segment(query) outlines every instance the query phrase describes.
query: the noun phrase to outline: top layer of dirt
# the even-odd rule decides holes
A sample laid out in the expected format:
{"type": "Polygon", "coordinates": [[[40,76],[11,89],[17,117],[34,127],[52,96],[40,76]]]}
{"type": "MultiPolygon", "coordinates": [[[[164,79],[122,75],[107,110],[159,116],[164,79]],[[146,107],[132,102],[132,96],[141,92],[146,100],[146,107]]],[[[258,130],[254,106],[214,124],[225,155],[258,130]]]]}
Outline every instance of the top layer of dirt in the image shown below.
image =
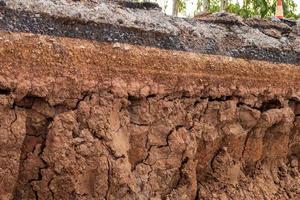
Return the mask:
{"type": "Polygon", "coordinates": [[[296,22],[290,21],[280,22],[276,21],[252,19],[246,20],[236,16],[224,13],[219,13],[206,16],[199,16],[193,19],[178,18],[165,15],[161,11],[161,9],[154,4],[148,3],[135,3],[115,1],[84,1],[58,0],[0,0],[2,6],[0,6],[0,30],[28,32],[60,36],[74,37],[90,39],[99,41],[120,42],[152,46],[169,49],[201,52],[202,53],[219,54],[229,56],[289,63],[300,64],[300,40],[299,33],[297,29],[296,22]]]}

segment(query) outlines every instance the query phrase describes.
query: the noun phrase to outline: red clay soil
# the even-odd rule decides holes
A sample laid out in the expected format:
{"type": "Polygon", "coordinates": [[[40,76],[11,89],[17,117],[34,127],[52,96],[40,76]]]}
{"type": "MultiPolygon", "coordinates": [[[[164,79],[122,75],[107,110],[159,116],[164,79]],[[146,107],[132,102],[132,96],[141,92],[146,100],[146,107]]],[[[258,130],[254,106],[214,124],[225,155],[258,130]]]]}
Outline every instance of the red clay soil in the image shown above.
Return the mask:
{"type": "Polygon", "coordinates": [[[141,199],[188,199],[300,199],[300,177],[299,173],[300,149],[300,66],[195,53],[163,50],[154,48],[115,43],[100,43],[76,39],[59,38],[29,34],[0,32],[0,200],[13,199],[141,199]]]}

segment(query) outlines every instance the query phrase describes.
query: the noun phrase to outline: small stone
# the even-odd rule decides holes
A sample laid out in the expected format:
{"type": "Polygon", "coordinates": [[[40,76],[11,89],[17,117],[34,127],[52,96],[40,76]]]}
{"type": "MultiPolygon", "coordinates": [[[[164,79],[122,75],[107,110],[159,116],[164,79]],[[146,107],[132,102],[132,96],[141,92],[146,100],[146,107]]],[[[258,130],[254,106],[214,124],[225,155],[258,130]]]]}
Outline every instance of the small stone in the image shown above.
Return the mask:
{"type": "Polygon", "coordinates": [[[277,177],[274,178],[274,183],[278,185],[280,182],[279,178],[277,177]]]}
{"type": "Polygon", "coordinates": [[[147,86],[143,87],[140,91],[140,96],[145,97],[148,95],[149,95],[150,91],[151,90],[149,86],[147,86]]]}
{"type": "Polygon", "coordinates": [[[281,32],[275,29],[265,29],[264,31],[263,29],[263,33],[271,37],[277,38],[277,39],[281,38],[281,32]]]}
{"type": "Polygon", "coordinates": [[[124,44],[124,50],[126,51],[130,50],[131,46],[130,48],[130,45],[124,44]]]}
{"type": "Polygon", "coordinates": [[[293,159],[291,162],[291,167],[294,168],[298,167],[298,160],[297,159],[293,159]]]}
{"type": "Polygon", "coordinates": [[[4,0],[0,0],[0,6],[6,6],[6,4],[4,0]]]}
{"type": "Polygon", "coordinates": [[[120,48],[121,46],[121,44],[119,43],[114,43],[113,46],[113,48],[120,48]]]}
{"type": "Polygon", "coordinates": [[[116,21],[120,24],[123,24],[125,22],[121,19],[119,19],[116,21]]]}

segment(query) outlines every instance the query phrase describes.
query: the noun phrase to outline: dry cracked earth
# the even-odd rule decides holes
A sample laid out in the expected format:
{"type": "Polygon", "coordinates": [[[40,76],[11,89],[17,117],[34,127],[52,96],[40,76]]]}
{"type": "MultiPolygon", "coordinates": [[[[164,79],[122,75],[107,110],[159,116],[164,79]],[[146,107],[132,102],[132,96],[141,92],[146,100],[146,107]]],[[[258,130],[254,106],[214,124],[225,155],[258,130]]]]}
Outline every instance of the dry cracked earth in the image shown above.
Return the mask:
{"type": "MultiPolygon", "coordinates": [[[[227,55],[226,50],[232,43],[227,41],[222,43],[222,35],[216,35],[215,52],[204,52],[212,43],[199,43],[190,50],[180,51],[173,47],[156,45],[166,42],[163,38],[153,38],[151,30],[144,36],[140,31],[134,34],[146,37],[149,43],[138,45],[130,40],[113,42],[105,39],[105,34],[95,38],[90,35],[67,35],[63,32],[49,32],[37,33],[26,21],[21,24],[19,14],[30,9],[42,16],[39,2],[34,6],[22,9],[22,1],[8,0],[5,5],[1,5],[0,46],[0,200],[70,200],[115,199],[160,200],[197,200],[264,199],[269,200],[300,199],[300,73],[299,50],[300,38],[294,22],[282,23],[263,21],[264,26],[269,22],[267,37],[274,38],[271,44],[259,37],[265,29],[255,29],[231,15],[220,23],[217,15],[193,22],[198,26],[212,27],[212,31],[225,30],[239,23],[243,31],[250,31],[249,37],[257,37],[251,51],[252,59],[245,58],[242,54],[227,55]],[[282,59],[276,56],[278,51],[289,57],[282,59]],[[14,10],[15,14],[7,13],[7,9],[14,10]]],[[[95,5],[107,5],[108,10],[115,7],[124,9],[123,17],[132,14],[133,10],[151,15],[160,12],[153,4],[149,10],[138,4],[120,5],[114,1],[95,5]]],[[[90,2],[71,2],[60,1],[59,6],[85,6],[89,9],[93,8],[90,2]]],[[[248,52],[247,48],[237,46],[249,44],[240,38],[240,44],[235,44],[239,52],[248,52]]],[[[183,46],[188,46],[182,35],[176,35],[183,46]]],[[[68,18],[63,26],[79,21],[68,18]]],[[[157,31],[168,29],[155,24],[157,31]]],[[[34,25],[42,28],[43,20],[34,25]]],[[[163,16],[173,20],[175,25],[179,19],[163,16]]],[[[55,24],[60,27],[54,19],[47,19],[55,24]]],[[[126,21],[125,26],[129,26],[131,21],[126,21]]],[[[209,30],[201,29],[204,35],[209,30]]],[[[208,35],[204,41],[211,41],[208,35]]]]}

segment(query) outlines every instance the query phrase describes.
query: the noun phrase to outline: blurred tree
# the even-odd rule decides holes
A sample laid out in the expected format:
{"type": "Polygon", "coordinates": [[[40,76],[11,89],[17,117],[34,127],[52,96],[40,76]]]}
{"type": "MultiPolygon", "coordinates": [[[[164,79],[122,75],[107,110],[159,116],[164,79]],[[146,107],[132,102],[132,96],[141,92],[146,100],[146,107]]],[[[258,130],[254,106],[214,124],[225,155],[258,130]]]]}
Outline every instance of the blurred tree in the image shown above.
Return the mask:
{"type": "Polygon", "coordinates": [[[197,3],[197,9],[196,11],[197,13],[202,12],[216,12],[220,11],[220,0],[198,0],[197,3]]]}
{"type": "MultiPolygon", "coordinates": [[[[295,1],[293,0],[283,0],[283,7],[284,15],[286,18],[290,18],[299,19],[300,17],[300,13],[296,13],[297,7],[297,5],[295,1]]],[[[274,5],[274,9],[275,11],[275,7],[274,5]]],[[[298,2],[299,4],[299,1],[298,2]]]]}
{"type": "MultiPolygon", "coordinates": [[[[243,2],[242,6],[237,2],[239,1],[234,1],[237,3],[232,3],[232,0],[229,0],[228,5],[223,8],[221,7],[227,4],[222,3],[223,0],[221,0],[220,7],[221,5],[220,9],[219,9],[217,0],[210,0],[213,1],[217,1],[217,5],[216,2],[211,3],[209,10],[209,11],[214,12],[218,11],[223,10],[233,13],[234,13],[243,17],[249,17],[258,16],[262,18],[274,16],[276,7],[277,0],[243,0],[243,2]]],[[[297,14],[296,11],[297,5],[294,0],[283,0],[284,17],[288,18],[292,18],[296,19],[300,18],[300,13],[297,14]]]]}
{"type": "MultiPolygon", "coordinates": [[[[204,12],[214,12],[225,11],[229,12],[234,13],[243,17],[250,17],[257,16],[262,18],[274,16],[276,7],[277,0],[243,0],[241,5],[238,0],[197,0],[196,9],[195,13],[204,12]]],[[[300,18],[300,13],[296,12],[297,5],[296,2],[298,0],[283,0],[283,4],[284,16],[287,18],[292,18],[296,19],[300,18]]],[[[186,6],[186,0],[171,0],[173,1],[164,0],[165,5],[164,10],[166,10],[167,4],[170,3],[172,4],[172,15],[176,16],[180,13],[184,13],[186,6]]],[[[148,1],[157,2],[163,0],[131,0],[134,1],[148,1]]]]}
{"type": "Polygon", "coordinates": [[[211,5],[210,4],[210,0],[203,0],[203,12],[208,12],[210,9],[211,5]]]}
{"type": "Polygon", "coordinates": [[[228,0],[221,0],[220,12],[221,10],[222,12],[227,10],[228,4],[228,0]]]}
{"type": "Polygon", "coordinates": [[[185,0],[173,0],[173,5],[172,9],[173,7],[172,15],[177,16],[179,12],[181,12],[185,10],[186,8],[186,4],[185,0]]]}

